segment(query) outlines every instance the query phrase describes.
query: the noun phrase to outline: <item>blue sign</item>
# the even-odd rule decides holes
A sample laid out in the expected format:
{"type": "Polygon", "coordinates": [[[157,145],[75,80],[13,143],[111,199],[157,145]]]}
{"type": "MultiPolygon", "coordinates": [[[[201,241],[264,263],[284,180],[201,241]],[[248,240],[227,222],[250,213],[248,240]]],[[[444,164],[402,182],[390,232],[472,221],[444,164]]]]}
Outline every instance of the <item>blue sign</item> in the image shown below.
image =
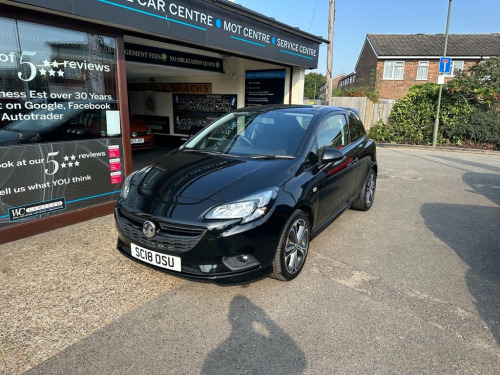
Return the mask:
{"type": "Polygon", "coordinates": [[[451,73],[451,65],[452,59],[448,57],[441,57],[439,63],[439,73],[447,73],[447,74],[451,73]]]}

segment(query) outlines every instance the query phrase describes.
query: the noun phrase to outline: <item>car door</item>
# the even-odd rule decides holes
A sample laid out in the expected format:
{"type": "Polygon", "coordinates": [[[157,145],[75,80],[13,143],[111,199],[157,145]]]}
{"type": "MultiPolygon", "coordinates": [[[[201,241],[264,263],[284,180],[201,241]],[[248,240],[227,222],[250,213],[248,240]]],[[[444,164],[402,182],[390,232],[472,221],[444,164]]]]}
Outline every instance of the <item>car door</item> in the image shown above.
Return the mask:
{"type": "Polygon", "coordinates": [[[368,174],[368,173],[372,166],[369,150],[367,146],[368,140],[366,136],[366,132],[362,123],[358,116],[354,113],[351,113],[349,117],[349,131],[351,139],[352,157],[357,160],[356,167],[358,170],[356,183],[354,185],[355,189],[354,194],[360,191],[368,174]]]}
{"type": "Polygon", "coordinates": [[[356,154],[357,150],[353,148],[350,141],[350,137],[347,113],[341,112],[334,112],[323,119],[321,124],[319,125],[316,137],[317,149],[317,154],[320,161],[325,148],[335,148],[341,152],[344,157],[340,160],[335,162],[325,163],[320,162],[318,176],[319,183],[318,188],[319,199],[318,204],[318,215],[317,220],[319,224],[324,222],[339,211],[347,206],[350,198],[355,194],[357,179],[358,178],[356,164],[358,160],[356,154]]]}

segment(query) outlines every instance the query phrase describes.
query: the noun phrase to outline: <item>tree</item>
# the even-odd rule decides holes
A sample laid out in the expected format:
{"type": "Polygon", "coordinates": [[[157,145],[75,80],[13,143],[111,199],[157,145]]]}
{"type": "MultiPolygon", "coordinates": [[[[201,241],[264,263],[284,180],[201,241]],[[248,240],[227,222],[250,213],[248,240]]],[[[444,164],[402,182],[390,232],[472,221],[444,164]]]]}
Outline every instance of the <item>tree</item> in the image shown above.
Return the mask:
{"type": "Polygon", "coordinates": [[[326,82],[326,77],[319,73],[312,72],[305,75],[304,97],[311,99],[315,98],[319,100],[319,90],[320,86],[326,82]]]}
{"type": "Polygon", "coordinates": [[[450,134],[455,138],[466,139],[476,144],[494,144],[500,149],[500,57],[493,57],[475,65],[470,68],[465,72],[461,72],[452,80],[446,86],[446,94],[458,96],[460,102],[468,107],[469,111],[457,122],[456,126],[450,129],[450,134]]]}
{"type": "MultiPolygon", "coordinates": [[[[494,57],[473,66],[466,71],[458,73],[455,78],[445,84],[439,121],[440,125],[439,143],[461,145],[465,144],[484,145],[495,145],[500,148],[500,57],[494,57]]],[[[430,144],[436,108],[438,85],[433,83],[413,86],[405,97],[397,101],[392,110],[388,124],[380,124],[371,128],[370,135],[376,140],[401,143],[430,144]]]]}
{"type": "Polygon", "coordinates": [[[493,57],[473,66],[466,71],[459,72],[456,77],[447,84],[446,88],[448,93],[458,94],[470,107],[475,106],[487,110],[498,108],[500,101],[500,57],[493,57]]]}

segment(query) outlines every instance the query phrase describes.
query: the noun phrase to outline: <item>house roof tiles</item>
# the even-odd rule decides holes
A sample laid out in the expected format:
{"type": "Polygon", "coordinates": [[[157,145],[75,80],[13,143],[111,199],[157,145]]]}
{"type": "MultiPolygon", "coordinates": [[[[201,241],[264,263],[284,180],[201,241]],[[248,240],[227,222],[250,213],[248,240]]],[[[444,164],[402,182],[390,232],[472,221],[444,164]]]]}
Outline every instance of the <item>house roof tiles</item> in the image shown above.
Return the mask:
{"type": "MultiPolygon", "coordinates": [[[[437,34],[433,35],[427,34],[368,34],[367,37],[378,56],[442,56],[444,51],[445,38],[445,34],[437,34]]],[[[448,38],[447,53],[448,56],[472,57],[473,56],[500,56],[500,33],[492,34],[449,34],[448,38]]]]}

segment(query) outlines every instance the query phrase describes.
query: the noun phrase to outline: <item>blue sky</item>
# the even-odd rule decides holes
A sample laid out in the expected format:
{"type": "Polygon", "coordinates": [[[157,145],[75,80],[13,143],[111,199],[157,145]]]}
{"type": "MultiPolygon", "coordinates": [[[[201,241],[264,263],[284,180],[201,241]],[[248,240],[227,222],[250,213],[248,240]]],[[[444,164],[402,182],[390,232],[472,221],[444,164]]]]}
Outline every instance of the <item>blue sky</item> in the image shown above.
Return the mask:
{"type": "MultiPolygon", "coordinates": [[[[417,33],[434,34],[445,33],[449,0],[335,0],[336,15],[334,29],[333,76],[354,71],[366,34],[413,34],[417,33]]],[[[235,3],[312,34],[328,39],[328,0],[235,0],[235,3]]],[[[452,0],[449,32],[457,34],[478,33],[500,33],[500,0],[452,0]]],[[[327,46],[320,46],[318,72],[326,75],[327,46]]]]}

